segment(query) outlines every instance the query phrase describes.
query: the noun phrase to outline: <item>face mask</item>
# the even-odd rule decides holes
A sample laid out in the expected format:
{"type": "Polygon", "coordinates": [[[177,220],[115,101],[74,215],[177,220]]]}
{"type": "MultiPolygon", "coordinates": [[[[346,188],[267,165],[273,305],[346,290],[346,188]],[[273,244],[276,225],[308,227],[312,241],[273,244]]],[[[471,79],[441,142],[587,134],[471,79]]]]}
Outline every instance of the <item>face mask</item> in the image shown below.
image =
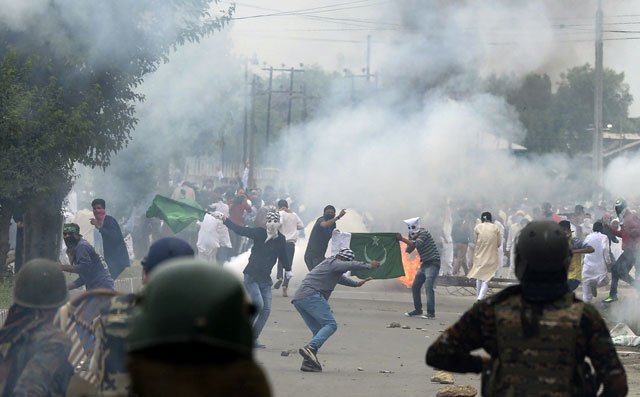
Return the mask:
{"type": "Polygon", "coordinates": [[[266,225],[267,237],[266,241],[273,239],[278,236],[279,223],[273,222],[267,222],[266,225]]]}
{"type": "Polygon", "coordinates": [[[329,214],[324,214],[324,219],[327,221],[332,220],[335,216],[335,214],[327,213],[329,214]]]}
{"type": "Polygon", "coordinates": [[[412,239],[417,237],[419,233],[419,227],[416,225],[411,225],[413,226],[408,226],[408,234],[411,239],[412,239]]]}
{"type": "Polygon", "coordinates": [[[68,236],[63,238],[66,246],[69,248],[71,248],[77,244],[78,240],[73,236],[68,236]]]}

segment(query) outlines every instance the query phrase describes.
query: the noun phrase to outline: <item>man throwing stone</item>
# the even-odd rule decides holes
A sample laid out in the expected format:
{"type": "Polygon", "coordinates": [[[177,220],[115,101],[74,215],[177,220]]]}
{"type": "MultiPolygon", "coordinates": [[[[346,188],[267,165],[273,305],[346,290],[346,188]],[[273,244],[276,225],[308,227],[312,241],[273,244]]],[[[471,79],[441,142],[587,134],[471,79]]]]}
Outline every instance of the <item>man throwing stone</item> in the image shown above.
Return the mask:
{"type": "Polygon", "coordinates": [[[342,248],[336,256],[330,257],[321,262],[310,272],[306,276],[297,290],[292,302],[313,334],[311,341],[298,351],[304,359],[300,371],[309,372],[322,372],[322,367],[317,358],[317,351],[337,329],[337,324],[329,305],[328,300],[336,285],[340,284],[352,287],[360,287],[371,279],[357,281],[342,274],[352,270],[368,270],[380,267],[380,262],[376,261],[369,263],[354,261],[355,256],[352,250],[348,248],[342,248]]]}

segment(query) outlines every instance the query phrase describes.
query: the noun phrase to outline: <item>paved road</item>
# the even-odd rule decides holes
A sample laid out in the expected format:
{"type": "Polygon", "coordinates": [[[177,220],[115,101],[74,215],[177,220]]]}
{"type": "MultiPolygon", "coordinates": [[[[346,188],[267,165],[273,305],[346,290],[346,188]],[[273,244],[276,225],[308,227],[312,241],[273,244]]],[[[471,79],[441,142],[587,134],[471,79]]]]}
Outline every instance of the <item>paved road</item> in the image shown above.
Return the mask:
{"type": "MultiPolygon", "coordinates": [[[[285,357],[281,356],[281,351],[296,350],[306,344],[311,334],[290,302],[290,298],[283,298],[278,291],[274,291],[273,311],[261,338],[267,348],[257,352],[257,358],[265,368],[271,381],[275,396],[283,397],[347,395],[352,396],[433,396],[442,385],[429,383],[433,370],[425,365],[425,353],[428,345],[473,302],[473,298],[438,295],[437,319],[431,320],[405,317],[401,314],[411,308],[409,291],[390,282],[380,282],[375,286],[375,281],[359,289],[340,286],[331,299],[331,304],[338,323],[338,330],[320,351],[318,356],[324,368],[323,373],[304,373],[300,371],[301,357],[296,353],[285,357]],[[412,327],[410,329],[386,328],[393,321],[412,327]]],[[[456,384],[479,387],[479,375],[455,375],[456,384]]]]}

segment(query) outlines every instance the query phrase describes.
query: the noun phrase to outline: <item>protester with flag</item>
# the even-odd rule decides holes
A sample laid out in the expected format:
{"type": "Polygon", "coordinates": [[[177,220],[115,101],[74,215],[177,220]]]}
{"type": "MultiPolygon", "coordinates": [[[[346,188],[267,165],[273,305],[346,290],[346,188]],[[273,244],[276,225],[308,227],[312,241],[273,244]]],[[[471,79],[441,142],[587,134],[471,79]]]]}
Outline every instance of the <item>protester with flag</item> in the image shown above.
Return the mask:
{"type": "Polygon", "coordinates": [[[244,285],[257,311],[253,325],[254,335],[254,346],[260,349],[266,346],[257,341],[267,321],[271,311],[272,295],[272,285],[271,272],[277,260],[282,261],[285,271],[285,278],[289,279],[294,275],[291,271],[291,263],[286,251],[286,238],[279,232],[280,218],[278,211],[268,212],[266,219],[266,223],[257,227],[246,227],[238,225],[218,211],[212,215],[223,220],[224,225],[237,234],[253,240],[249,261],[244,270],[244,285]]]}
{"type": "Polygon", "coordinates": [[[352,287],[359,287],[365,284],[370,278],[357,281],[344,275],[345,272],[355,270],[371,270],[380,267],[380,261],[372,261],[368,263],[354,261],[355,254],[350,248],[342,248],[336,256],[329,257],[320,263],[308,273],[297,290],[292,302],[313,334],[311,341],[298,351],[304,359],[300,371],[309,372],[322,372],[322,367],[317,358],[318,350],[337,329],[337,323],[329,306],[328,300],[336,285],[340,284],[352,287]]]}
{"type": "Polygon", "coordinates": [[[399,232],[397,236],[398,241],[402,241],[407,245],[406,252],[410,253],[417,249],[420,257],[420,268],[417,273],[411,288],[413,296],[414,306],[414,310],[404,314],[409,317],[420,316],[426,319],[431,319],[435,318],[435,298],[434,285],[440,269],[440,255],[432,235],[420,225],[420,217],[414,217],[404,221],[408,228],[408,238],[404,238],[399,232]],[[427,314],[422,316],[421,288],[425,284],[426,296],[427,314]]]}

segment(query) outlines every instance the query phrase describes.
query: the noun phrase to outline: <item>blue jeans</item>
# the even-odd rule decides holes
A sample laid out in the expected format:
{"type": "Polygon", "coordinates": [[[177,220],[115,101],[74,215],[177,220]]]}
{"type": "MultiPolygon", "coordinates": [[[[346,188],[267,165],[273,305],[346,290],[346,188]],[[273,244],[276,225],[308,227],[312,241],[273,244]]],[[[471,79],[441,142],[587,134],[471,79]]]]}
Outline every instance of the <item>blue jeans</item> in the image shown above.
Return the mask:
{"type": "Polygon", "coordinates": [[[337,324],[326,299],[319,293],[314,294],[292,302],[298,312],[299,312],[306,324],[313,334],[313,337],[308,345],[317,351],[337,329],[337,324]]]}
{"type": "Polygon", "coordinates": [[[417,272],[411,288],[412,290],[414,305],[414,309],[422,311],[421,291],[422,286],[424,283],[426,294],[427,315],[435,315],[435,294],[434,289],[435,281],[438,275],[440,267],[439,265],[430,265],[425,267],[421,267],[417,272]]]}
{"type": "Polygon", "coordinates": [[[250,297],[252,303],[256,309],[256,315],[253,324],[254,339],[258,339],[267,321],[271,311],[272,299],[272,281],[264,282],[255,281],[250,275],[246,274],[244,276],[244,285],[250,297]]]}

